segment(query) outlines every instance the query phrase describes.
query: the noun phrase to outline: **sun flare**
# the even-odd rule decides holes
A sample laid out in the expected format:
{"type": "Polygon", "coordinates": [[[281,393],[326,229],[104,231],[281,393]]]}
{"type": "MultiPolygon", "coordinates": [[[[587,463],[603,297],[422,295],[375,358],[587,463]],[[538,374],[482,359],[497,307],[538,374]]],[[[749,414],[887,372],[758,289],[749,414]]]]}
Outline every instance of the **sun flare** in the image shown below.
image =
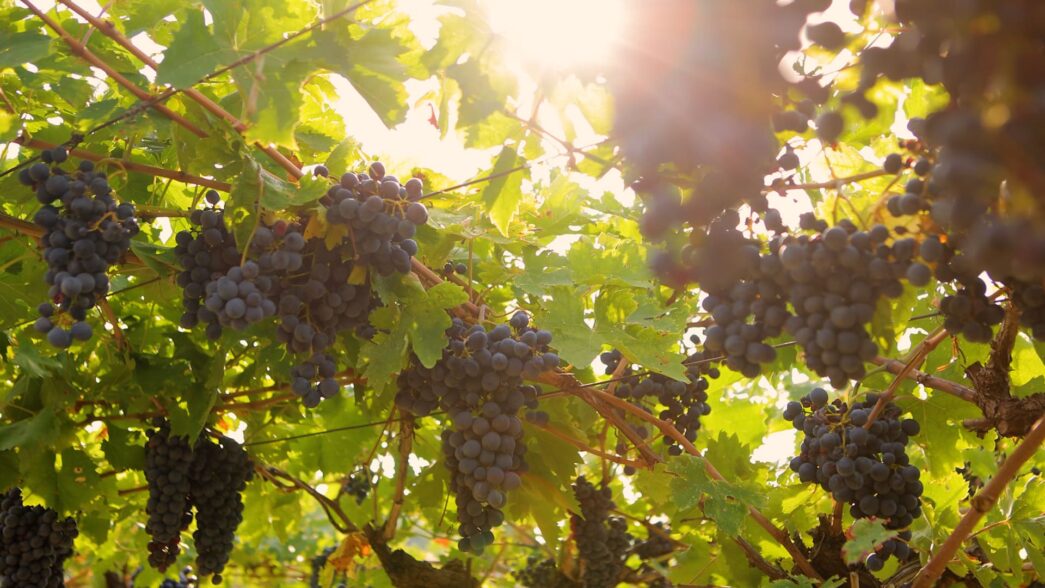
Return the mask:
{"type": "Polygon", "coordinates": [[[615,44],[619,41],[625,22],[625,0],[487,0],[492,29],[505,40],[510,51],[523,61],[554,69],[603,64],[611,57],[615,44]]]}

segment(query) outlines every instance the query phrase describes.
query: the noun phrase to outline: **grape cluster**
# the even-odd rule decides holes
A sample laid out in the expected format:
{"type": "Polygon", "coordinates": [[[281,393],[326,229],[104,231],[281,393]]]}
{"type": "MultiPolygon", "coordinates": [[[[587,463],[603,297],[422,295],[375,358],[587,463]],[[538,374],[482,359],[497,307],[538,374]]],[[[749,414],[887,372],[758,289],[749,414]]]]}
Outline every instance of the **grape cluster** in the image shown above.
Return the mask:
{"type": "Polygon", "coordinates": [[[196,511],[197,530],[192,534],[197,553],[196,563],[200,575],[214,574],[211,581],[216,584],[221,582],[221,573],[228,561],[233,545],[236,529],[242,521],[243,504],[242,495],[248,481],[253,478],[253,465],[247,454],[237,442],[227,437],[222,437],[216,442],[202,434],[196,445],[189,477],[191,484],[189,498],[196,511]]]}
{"type": "Polygon", "coordinates": [[[150,536],[148,561],[151,566],[162,571],[167,569],[176,559],[180,551],[181,532],[192,522],[191,505],[189,501],[190,474],[193,458],[192,448],[186,436],[171,436],[169,424],[165,421],[157,421],[157,428],[147,432],[145,475],[148,483],[149,497],[146,510],[148,517],[146,531],[150,536]]]}
{"type": "Polygon", "coordinates": [[[381,275],[390,275],[396,272],[405,274],[410,272],[412,257],[417,253],[418,247],[414,237],[418,226],[424,225],[428,219],[428,210],[419,200],[423,195],[423,185],[420,179],[412,178],[402,185],[395,176],[386,174],[383,164],[374,161],[367,173],[345,173],[339,179],[338,184],[330,188],[324,200],[328,222],[348,225],[356,260],[374,269],[381,275]]]}
{"type": "Polygon", "coordinates": [[[516,415],[503,413],[499,403],[491,400],[477,413],[464,408],[452,414],[453,428],[443,431],[442,438],[444,464],[451,474],[451,488],[454,492],[460,533],[459,550],[480,553],[494,541],[492,529],[503,524],[507,493],[518,488],[522,482],[519,473],[525,469],[524,455],[527,448],[522,440],[522,422],[516,415]]]}
{"type": "Polygon", "coordinates": [[[915,268],[926,268],[914,259],[917,244],[912,238],[898,239],[888,245],[889,231],[884,225],[877,225],[866,231],[858,230],[852,223],[842,222],[811,239],[806,235],[780,240],[777,256],[789,282],[788,299],[795,314],[787,319],[785,327],[803,347],[807,365],[819,374],[830,379],[833,386],[842,387],[848,379],[859,379],[866,373],[863,363],[877,355],[877,349],[865,328],[870,322],[879,297],[899,297],[903,290],[901,279],[910,279],[915,268]]]}
{"type": "Polygon", "coordinates": [[[1012,291],[1011,299],[1020,311],[1020,323],[1030,329],[1034,338],[1040,341],[1045,341],[1045,290],[1040,283],[1029,283],[1013,279],[1009,284],[1012,291]]]}
{"type": "Polygon", "coordinates": [[[765,341],[787,330],[802,345],[807,365],[838,387],[865,374],[864,362],[878,354],[867,330],[880,297],[897,297],[903,293],[903,281],[925,286],[933,271],[918,259],[919,243],[913,238],[894,238],[883,224],[862,231],[845,219],[832,228],[809,213],[802,216],[799,231],[790,232],[771,211],[764,216],[767,226],[775,232],[763,254],[757,241],[749,240],[735,228],[739,221],[736,211],[728,211],[710,225],[701,246],[683,248],[682,281],[698,280],[708,294],[701,303],[714,322],[704,332],[704,359],[721,358],[726,365],[750,378],[759,374],[762,366],[776,359],[776,351],[765,341]]]}
{"type": "Polygon", "coordinates": [[[449,342],[440,359],[432,368],[424,367],[416,357],[398,379],[397,406],[404,411],[417,416],[425,416],[437,408],[478,410],[488,397],[502,403],[506,413],[514,414],[522,407],[536,408],[536,389],[523,385],[523,377],[533,379],[543,372],[559,366],[559,357],[549,349],[552,337],[550,332],[529,327],[529,316],[520,311],[511,318],[510,325],[499,325],[488,330],[478,325],[469,327],[456,317],[447,332],[449,342]]]}
{"type": "MultiPolygon", "coordinates": [[[[379,304],[369,283],[349,283],[357,264],[350,260],[350,245],[346,243],[329,250],[321,239],[309,239],[302,250],[309,267],[287,272],[276,280],[274,298],[277,302],[280,324],[276,338],[286,343],[289,350],[295,353],[314,353],[326,350],[334,341],[339,332],[368,326],[369,312],[379,304]]],[[[297,234],[298,226],[288,230],[287,238],[297,234]]],[[[261,260],[263,269],[266,264],[261,260]]]]}
{"type": "Polygon", "coordinates": [[[221,573],[228,561],[233,545],[235,531],[242,519],[242,494],[247,482],[253,478],[253,464],[241,446],[232,439],[222,436],[216,441],[204,434],[191,446],[186,436],[171,436],[169,422],[158,418],[154,423],[155,429],[149,431],[146,449],[146,476],[149,484],[148,523],[145,530],[151,535],[149,564],[162,571],[175,561],[180,551],[181,532],[187,528],[193,519],[192,508],[196,510],[196,528],[193,537],[197,553],[196,565],[201,575],[213,575],[212,580],[216,585],[222,581],[221,573]]]}
{"type": "MultiPolygon", "coordinates": [[[[642,376],[634,375],[633,366],[626,366],[620,375],[624,379],[618,382],[614,394],[619,397],[639,404],[646,399],[654,399],[662,408],[658,416],[662,420],[670,423],[677,429],[691,442],[695,441],[700,425],[700,417],[710,413],[710,406],[707,402],[708,381],[701,372],[700,364],[693,361],[686,363],[688,382],[677,381],[661,374],[652,373],[642,376]]],[[[624,360],[622,353],[617,349],[600,354],[600,359],[606,366],[605,371],[608,375],[616,373],[620,362],[624,360]]],[[[682,449],[675,440],[665,436],[664,441],[671,455],[681,455],[682,449]]],[[[717,369],[711,368],[709,375],[717,375],[717,369]]]]}
{"type": "Polygon", "coordinates": [[[216,315],[219,324],[223,327],[230,327],[240,331],[249,325],[276,314],[276,305],[272,300],[267,298],[256,282],[260,271],[258,264],[252,261],[247,261],[241,265],[229,267],[227,273],[216,280],[208,282],[205,287],[205,307],[216,315]]]}
{"type": "Polygon", "coordinates": [[[415,357],[398,378],[397,406],[406,413],[423,417],[439,407],[447,412],[452,427],[442,432],[442,447],[456,501],[462,551],[480,552],[493,541],[492,528],[503,524],[507,493],[521,485],[520,473],[524,471],[526,446],[522,438],[522,422],[517,415],[523,407],[536,408],[536,389],[523,384],[523,377],[533,378],[560,365],[558,356],[549,350],[551,333],[530,327],[527,313],[519,312],[512,317],[508,325],[499,325],[488,330],[479,325],[468,327],[456,317],[447,331],[449,343],[434,366],[428,369],[415,357]]]}
{"type": "Polygon", "coordinates": [[[954,6],[940,0],[916,1],[898,1],[894,12],[900,27],[891,43],[861,52],[861,80],[854,94],[870,92],[879,79],[918,78],[943,85],[952,99],[946,106],[924,118],[910,119],[908,127],[917,139],[903,143],[911,152],[914,177],[907,183],[905,194],[888,205],[895,214],[927,210],[933,226],[945,237],[946,247],[959,262],[957,268],[944,268],[941,281],[959,281],[959,291],[941,305],[950,330],[978,343],[990,340],[992,327],[1001,320],[1001,309],[983,296],[979,277],[984,273],[1010,289],[1012,302],[1022,311],[1021,322],[1038,340],[1045,340],[1037,288],[1026,289],[1028,284],[1039,284],[1045,275],[1045,212],[1040,201],[1022,195],[1040,193],[1045,184],[1039,171],[1045,164],[1041,150],[1045,105],[1038,98],[1045,89],[1045,77],[1040,75],[1045,59],[1037,46],[1044,32],[1039,5],[1031,0],[1020,0],[1002,5],[976,1],[954,6]],[[1007,112],[1003,120],[989,122],[984,112],[1007,112]],[[988,30],[980,26],[984,21],[993,23],[988,30]]]}
{"type": "Polygon", "coordinates": [[[573,485],[574,494],[582,512],[571,517],[571,525],[579,556],[583,563],[582,583],[585,588],[600,588],[617,585],[634,538],[628,533],[626,522],[622,518],[608,516],[615,507],[610,489],[605,485],[598,489],[583,477],[579,476],[573,485]]]}
{"type": "Polygon", "coordinates": [[[543,558],[536,555],[532,555],[527,558],[525,567],[513,574],[520,584],[529,588],[579,588],[579,584],[568,577],[558,569],[554,560],[550,558],[543,558]]]}
{"type": "Polygon", "coordinates": [[[211,206],[206,209],[193,211],[189,219],[196,228],[176,233],[174,252],[182,268],[177,277],[177,283],[182,289],[184,312],[180,320],[181,327],[190,329],[201,323],[206,324],[206,336],[215,341],[221,336],[222,328],[216,311],[205,306],[203,302],[207,296],[208,285],[227,275],[230,269],[239,265],[241,256],[234,238],[225,225],[223,211],[215,207],[220,201],[217,192],[210,190],[206,195],[206,200],[211,206]]]}
{"type": "Polygon", "coordinates": [[[68,154],[62,146],[43,152],[43,161],[23,169],[19,176],[22,183],[34,189],[41,207],[34,216],[34,222],[46,230],[39,241],[48,269],[45,275],[50,301],[38,306],[39,317],[34,324],[35,329],[44,334],[51,345],[66,349],[75,340],[87,341],[92,335],[92,327],[86,322],[86,313],[109,292],[108,268],[120,260],[130,247],[130,239],[140,231],[130,203],[117,204],[105,173],[95,169],[92,162],[83,160],[75,171],[69,172],[57,165],[66,161],[68,154]]]}
{"type": "Polygon", "coordinates": [[[323,238],[305,239],[301,223],[279,220],[258,226],[254,232],[246,257],[239,250],[232,235],[225,226],[216,193],[208,193],[207,201],[213,207],[194,212],[191,219],[200,228],[178,233],[176,250],[183,268],[177,280],[183,289],[183,301],[186,311],[182,318],[182,327],[191,328],[201,322],[207,324],[206,335],[216,340],[225,328],[240,330],[273,316],[279,317],[275,337],[292,353],[306,358],[291,370],[291,388],[310,408],[340,392],[340,386],[333,378],[336,368],[332,357],[326,353],[340,332],[351,329],[364,336],[370,334],[369,314],[379,303],[368,282],[354,283],[354,250],[350,241],[343,241],[328,248],[323,238]]]}
{"type": "Polygon", "coordinates": [[[0,495],[0,588],[27,588],[31,587],[52,588],[64,586],[63,563],[73,552],[74,539],[78,536],[77,523],[71,518],[59,519],[57,511],[41,506],[27,506],[23,505],[21,489],[13,488],[0,495]]]}
{"type": "Polygon", "coordinates": [[[655,176],[660,166],[671,165],[680,172],[700,178],[684,182],[694,190],[686,200],[660,182],[650,181],[637,186],[645,204],[644,235],[659,239],[666,230],[685,221],[694,227],[701,227],[725,209],[745,201],[758,211],[767,203],[761,191],[765,171],[775,169],[779,146],[769,120],[804,132],[809,118],[796,110],[790,116],[779,112],[777,97],[788,93],[789,88],[823,102],[827,97],[813,78],[792,85],[780,74],[780,58],[788,51],[801,49],[800,34],[808,13],[816,7],[802,1],[783,6],[773,2],[735,3],[695,3],[684,0],[657,3],[635,15],[626,34],[632,41],[606,76],[616,102],[614,128],[627,162],[644,176],[655,176]]]}
{"type": "Polygon", "coordinates": [[[815,388],[802,399],[788,403],[783,415],[804,435],[800,454],[791,460],[790,467],[804,483],[817,483],[830,492],[836,501],[850,504],[850,514],[855,518],[875,517],[883,521],[888,529],[899,530],[898,537],[886,542],[864,562],[871,571],[880,570],[886,558],[894,554],[901,562],[910,556],[908,527],[921,513],[922,484],[919,469],[911,464],[905,450],[909,437],[918,434],[920,427],[915,420],[901,418],[902,410],[890,402],[874,422],[867,426],[872,409],[878,401],[878,395],[868,394],[863,401],[849,404],[837,399],[829,403],[828,393],[823,388],[815,388]]]}
{"type": "Polygon", "coordinates": [[[670,536],[671,531],[670,526],[662,522],[652,523],[652,528],[647,529],[648,535],[646,540],[637,542],[632,551],[643,560],[656,559],[663,557],[675,551],[676,547],[670,536]]]}
{"type": "Polygon", "coordinates": [[[366,499],[374,485],[370,471],[366,469],[360,469],[349,476],[342,485],[342,492],[354,497],[357,504],[361,504],[366,499]]]}
{"type": "Polygon", "coordinates": [[[291,371],[291,388],[294,393],[301,397],[306,407],[316,407],[322,399],[331,398],[337,395],[340,390],[340,385],[334,378],[336,371],[336,365],[332,356],[324,353],[315,353],[304,362],[293,367],[291,371]],[[313,381],[318,380],[318,384],[313,385],[313,381]]]}

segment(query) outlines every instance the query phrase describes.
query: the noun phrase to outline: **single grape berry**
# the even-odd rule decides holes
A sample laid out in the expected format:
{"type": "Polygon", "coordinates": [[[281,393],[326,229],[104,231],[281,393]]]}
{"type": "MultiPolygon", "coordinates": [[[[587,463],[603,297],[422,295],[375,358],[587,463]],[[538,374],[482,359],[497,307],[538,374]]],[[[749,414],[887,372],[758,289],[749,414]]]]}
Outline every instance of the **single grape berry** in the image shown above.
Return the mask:
{"type": "Polygon", "coordinates": [[[901,154],[897,153],[892,153],[887,155],[883,164],[883,170],[891,174],[898,174],[902,170],[903,162],[903,158],[901,154]]]}

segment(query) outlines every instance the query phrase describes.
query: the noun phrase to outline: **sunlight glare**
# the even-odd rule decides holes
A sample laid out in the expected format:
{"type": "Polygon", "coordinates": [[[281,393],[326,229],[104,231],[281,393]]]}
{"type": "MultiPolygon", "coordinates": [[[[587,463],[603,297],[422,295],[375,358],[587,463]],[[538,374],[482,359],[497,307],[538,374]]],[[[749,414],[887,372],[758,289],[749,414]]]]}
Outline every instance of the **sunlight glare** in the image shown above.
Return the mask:
{"type": "Polygon", "coordinates": [[[624,0],[487,0],[493,31],[505,39],[510,51],[516,53],[521,60],[555,69],[602,64],[611,57],[614,44],[619,41],[625,22],[624,0]]]}

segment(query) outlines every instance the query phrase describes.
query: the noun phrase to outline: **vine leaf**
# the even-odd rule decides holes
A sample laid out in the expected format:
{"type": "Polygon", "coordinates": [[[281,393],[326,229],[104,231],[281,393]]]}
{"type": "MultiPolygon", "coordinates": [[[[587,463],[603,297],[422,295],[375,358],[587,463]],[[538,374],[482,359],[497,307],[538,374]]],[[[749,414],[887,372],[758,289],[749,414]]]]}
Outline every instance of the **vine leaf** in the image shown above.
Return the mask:
{"type": "Polygon", "coordinates": [[[56,483],[63,509],[69,511],[80,511],[98,495],[97,486],[101,479],[97,473],[95,465],[91,457],[82,451],[72,448],[61,451],[61,468],[57,474],[56,483]]]}
{"type": "Polygon", "coordinates": [[[54,372],[61,368],[61,362],[54,357],[47,356],[41,353],[41,350],[33,346],[32,342],[23,339],[20,343],[14,355],[13,362],[30,374],[41,378],[45,378],[49,376],[54,372]]]}
{"type": "Polygon", "coordinates": [[[7,132],[16,126],[14,124],[15,119],[14,115],[5,111],[0,111],[0,139],[8,139],[7,132]]]}
{"type": "Polygon", "coordinates": [[[1039,576],[1045,575],[1045,514],[1045,481],[1038,477],[1031,477],[1023,490],[1014,500],[1009,516],[1013,531],[1017,534],[1019,542],[1039,576]]]}
{"type": "Polygon", "coordinates": [[[365,375],[369,383],[379,392],[395,382],[395,376],[406,362],[408,343],[413,345],[413,350],[424,365],[431,368],[440,357],[445,344],[445,331],[452,323],[445,311],[466,301],[468,296],[459,286],[444,282],[426,291],[414,276],[401,278],[377,280],[375,284],[384,301],[396,301],[395,305],[376,310],[371,316],[374,326],[388,331],[376,335],[373,341],[362,349],[361,358],[366,362],[365,375]]]}
{"type": "MultiPolygon", "coordinates": [[[[481,198],[493,224],[503,236],[508,237],[508,226],[517,212],[522,196],[521,184],[523,179],[528,173],[524,169],[514,173],[508,173],[490,181],[484,188],[481,194],[481,198]]],[[[514,149],[505,145],[497,157],[490,175],[505,173],[512,169],[521,165],[525,162],[514,149]]]]}
{"type": "Polygon", "coordinates": [[[144,469],[145,461],[145,455],[144,446],[127,430],[109,422],[106,429],[108,438],[100,444],[107,460],[114,468],[122,470],[135,469],[144,469]]]}
{"type": "Polygon", "coordinates": [[[0,488],[8,488],[15,484],[18,480],[19,470],[19,462],[18,457],[14,451],[5,450],[0,452],[0,488]]]}
{"type": "Polygon", "coordinates": [[[542,311],[536,316],[538,325],[552,333],[555,346],[561,357],[569,363],[576,366],[588,366],[600,350],[600,346],[591,329],[584,321],[585,315],[584,301],[585,289],[558,286],[548,290],[551,296],[544,301],[542,311]]]}
{"type": "Polygon", "coordinates": [[[145,30],[149,29],[180,8],[184,7],[186,3],[181,0],[136,0],[138,1],[119,2],[113,3],[107,7],[109,12],[124,30],[127,37],[132,37],[145,30]]]}
{"type": "Polygon", "coordinates": [[[1012,395],[1017,398],[1029,396],[1042,387],[1027,385],[1034,380],[1045,376],[1045,365],[1034,344],[1026,334],[1019,334],[1016,338],[1012,355],[1013,359],[1011,376],[1013,385],[1009,388],[1012,395]]]}
{"type": "Polygon", "coordinates": [[[718,524],[720,529],[727,535],[736,535],[748,516],[748,506],[760,506],[765,499],[757,490],[726,481],[714,480],[708,477],[702,458],[686,455],[676,458],[676,462],[669,471],[677,476],[670,483],[671,490],[681,510],[689,510],[702,503],[704,514],[718,524]]]}
{"type": "Polygon", "coordinates": [[[31,447],[56,438],[60,430],[60,422],[56,413],[52,409],[44,408],[31,417],[6,425],[0,426],[0,450],[7,450],[17,447],[31,447]]]}
{"type": "Polygon", "coordinates": [[[880,520],[858,519],[851,528],[851,538],[843,545],[843,555],[847,564],[853,565],[860,562],[873,551],[876,546],[896,536],[896,530],[887,530],[880,520]]]}
{"type": "Polygon", "coordinates": [[[0,48],[0,70],[5,68],[18,66],[28,62],[32,62],[46,57],[49,53],[50,37],[34,32],[26,31],[15,33],[5,33],[5,42],[0,48]]]}
{"type": "Polygon", "coordinates": [[[234,52],[220,46],[205,24],[202,10],[187,10],[184,16],[182,26],[175,32],[172,40],[164,54],[163,60],[159,65],[156,78],[157,83],[170,85],[179,88],[188,87],[234,57],[234,52]]]}

